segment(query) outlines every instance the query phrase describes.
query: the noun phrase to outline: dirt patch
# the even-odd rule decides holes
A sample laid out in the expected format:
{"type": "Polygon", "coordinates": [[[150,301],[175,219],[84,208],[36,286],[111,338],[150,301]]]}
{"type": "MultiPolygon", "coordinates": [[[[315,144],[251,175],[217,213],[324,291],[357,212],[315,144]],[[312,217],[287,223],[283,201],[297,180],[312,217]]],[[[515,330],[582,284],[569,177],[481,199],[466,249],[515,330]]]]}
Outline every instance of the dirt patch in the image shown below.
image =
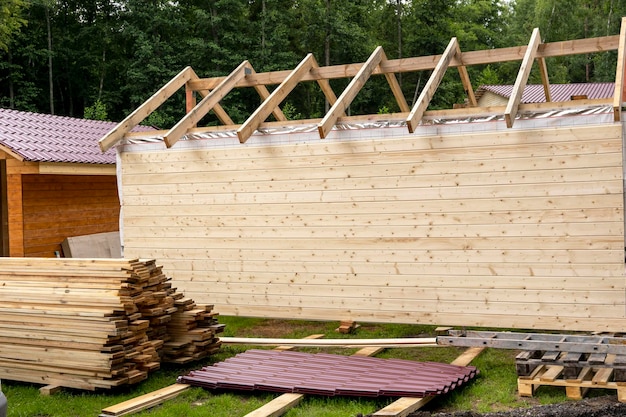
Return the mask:
{"type": "Polygon", "coordinates": [[[316,334],[327,332],[323,324],[317,323],[299,322],[295,323],[289,320],[271,319],[255,324],[255,325],[245,329],[245,333],[250,335],[246,337],[271,338],[280,338],[285,337],[286,334],[292,334],[296,330],[304,335],[316,334]]]}
{"type": "Polygon", "coordinates": [[[410,417],[621,417],[626,416],[626,403],[618,403],[617,396],[606,396],[588,398],[578,401],[569,401],[564,403],[515,409],[507,411],[490,413],[461,412],[447,413],[441,413],[424,411],[420,411],[410,414],[410,417]]]}

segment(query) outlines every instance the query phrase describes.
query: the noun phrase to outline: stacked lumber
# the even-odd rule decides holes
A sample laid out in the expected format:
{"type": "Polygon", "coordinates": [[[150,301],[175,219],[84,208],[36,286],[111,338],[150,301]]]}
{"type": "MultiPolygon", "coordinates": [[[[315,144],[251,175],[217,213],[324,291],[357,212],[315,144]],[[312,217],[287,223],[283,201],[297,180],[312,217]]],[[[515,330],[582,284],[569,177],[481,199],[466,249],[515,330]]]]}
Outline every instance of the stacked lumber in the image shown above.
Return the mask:
{"type": "Polygon", "coordinates": [[[224,325],[218,324],[212,305],[200,306],[188,298],[183,298],[175,302],[178,309],[173,315],[167,326],[167,330],[172,339],[164,344],[163,355],[163,361],[172,363],[183,364],[198,360],[218,351],[222,343],[216,335],[224,330],[224,325]]]}
{"type": "MultiPolygon", "coordinates": [[[[15,258],[1,258],[0,263],[0,379],[4,379],[92,390],[136,383],[145,379],[150,371],[158,369],[161,363],[165,344],[188,336],[177,333],[170,335],[168,326],[174,316],[174,323],[179,323],[177,301],[185,298],[171,286],[171,279],[165,276],[155,260],[15,258]]],[[[194,346],[198,350],[205,349],[205,356],[219,348],[219,339],[214,338],[194,346]]],[[[207,318],[196,316],[197,324],[188,324],[200,328],[207,322],[207,318]]],[[[195,357],[201,357],[204,353],[196,352],[195,357]]]]}

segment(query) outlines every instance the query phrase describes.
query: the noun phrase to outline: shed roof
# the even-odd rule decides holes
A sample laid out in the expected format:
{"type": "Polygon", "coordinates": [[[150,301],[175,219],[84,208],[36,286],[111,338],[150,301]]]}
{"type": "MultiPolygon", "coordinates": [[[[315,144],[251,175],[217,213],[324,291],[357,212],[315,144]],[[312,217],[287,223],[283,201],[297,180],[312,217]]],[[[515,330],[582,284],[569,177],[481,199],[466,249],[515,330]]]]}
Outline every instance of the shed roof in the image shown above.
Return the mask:
{"type": "MultiPolygon", "coordinates": [[[[8,109],[0,109],[0,148],[25,161],[94,164],[115,164],[116,158],[114,149],[103,154],[98,145],[99,139],[117,125],[113,122],[99,121],[19,111],[8,109]]],[[[154,130],[150,127],[138,126],[133,130],[140,131],[154,130]]]]}
{"type": "MultiPolygon", "coordinates": [[[[602,83],[586,83],[552,84],[549,85],[552,101],[561,102],[570,100],[574,96],[584,96],[589,99],[603,99],[613,97],[615,89],[615,82],[604,82],[602,83]]],[[[521,100],[522,103],[539,103],[546,102],[543,84],[527,84],[524,89],[521,100]]],[[[512,96],[514,85],[481,85],[477,91],[476,95],[480,95],[480,90],[488,91],[508,99],[512,96]]]]}

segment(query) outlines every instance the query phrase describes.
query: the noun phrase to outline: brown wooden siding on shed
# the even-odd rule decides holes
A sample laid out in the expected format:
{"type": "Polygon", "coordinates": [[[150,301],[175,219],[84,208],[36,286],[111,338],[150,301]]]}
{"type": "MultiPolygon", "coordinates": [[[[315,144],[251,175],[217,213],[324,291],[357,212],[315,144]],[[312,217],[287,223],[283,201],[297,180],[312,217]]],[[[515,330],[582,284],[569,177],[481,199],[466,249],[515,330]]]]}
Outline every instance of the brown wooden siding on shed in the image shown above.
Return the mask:
{"type": "Polygon", "coordinates": [[[61,251],[61,243],[66,237],[115,231],[119,230],[119,199],[117,195],[116,180],[114,176],[47,175],[22,175],[23,245],[23,256],[32,257],[54,257],[56,251],[61,251]]]}

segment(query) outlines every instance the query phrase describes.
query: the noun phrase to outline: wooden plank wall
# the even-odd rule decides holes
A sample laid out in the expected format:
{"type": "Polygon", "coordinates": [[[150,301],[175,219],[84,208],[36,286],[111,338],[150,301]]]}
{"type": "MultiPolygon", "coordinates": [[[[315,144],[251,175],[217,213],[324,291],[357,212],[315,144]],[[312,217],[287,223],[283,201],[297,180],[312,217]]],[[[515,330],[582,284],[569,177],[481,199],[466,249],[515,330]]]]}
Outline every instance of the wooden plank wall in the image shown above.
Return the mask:
{"type": "Polygon", "coordinates": [[[114,231],[119,230],[119,215],[120,209],[115,176],[51,175],[21,175],[23,223],[23,257],[53,257],[56,251],[61,251],[61,243],[66,237],[114,231]]]}
{"type": "Polygon", "coordinates": [[[230,315],[339,320],[574,330],[625,330],[624,234],[621,124],[508,131],[429,137],[407,136],[401,138],[342,142],[321,141],[275,146],[241,146],[208,149],[144,151],[139,146],[122,153],[123,215],[126,257],[158,258],[178,286],[200,303],[213,303],[221,314],[230,315]]]}

